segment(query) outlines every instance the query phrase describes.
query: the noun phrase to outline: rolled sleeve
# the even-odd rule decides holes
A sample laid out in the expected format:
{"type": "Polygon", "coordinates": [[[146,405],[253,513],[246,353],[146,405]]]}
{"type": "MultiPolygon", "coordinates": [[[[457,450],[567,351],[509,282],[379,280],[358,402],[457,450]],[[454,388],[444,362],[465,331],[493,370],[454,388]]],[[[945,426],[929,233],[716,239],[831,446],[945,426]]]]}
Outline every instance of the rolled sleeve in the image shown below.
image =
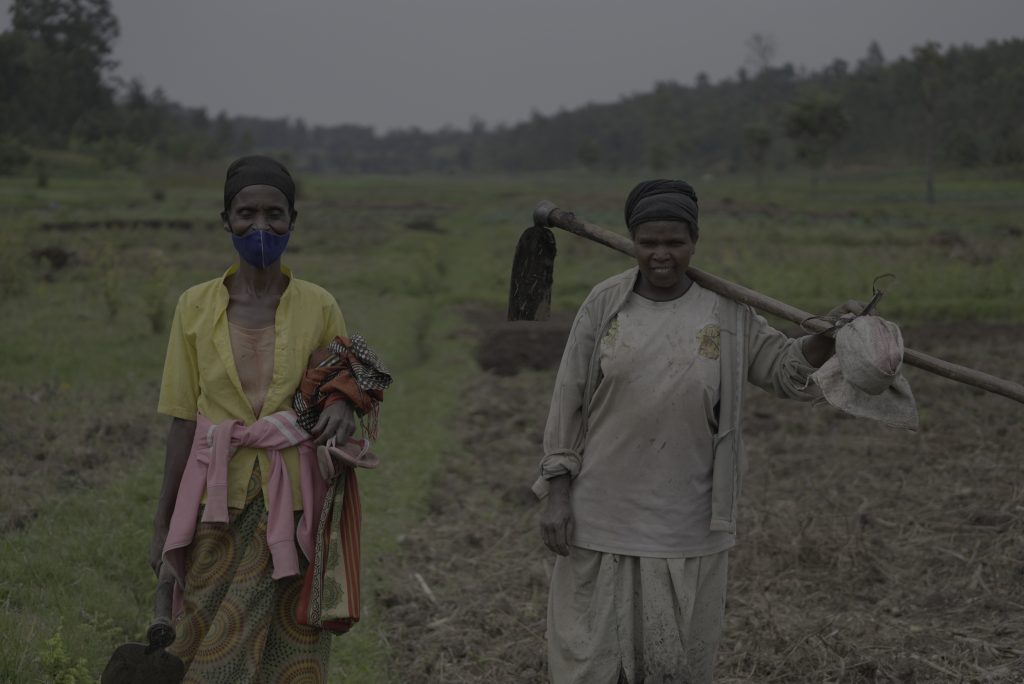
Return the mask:
{"type": "Polygon", "coordinates": [[[577,476],[582,465],[582,456],[585,437],[584,398],[596,336],[595,324],[585,301],[575,319],[564,350],[556,379],[544,435],[544,455],[540,464],[540,477],[534,485],[534,492],[541,498],[547,494],[547,480],[566,474],[573,478],[577,476]]]}
{"type": "Polygon", "coordinates": [[[770,326],[764,317],[749,311],[749,320],[747,346],[748,358],[748,381],[779,397],[807,401],[820,397],[820,389],[809,379],[816,369],[808,362],[802,351],[802,338],[791,338],[770,326]]]}
{"type": "Polygon", "coordinates": [[[552,454],[546,454],[542,460],[541,465],[541,477],[546,480],[568,474],[571,478],[575,478],[578,474],[582,465],[582,459],[579,453],[574,451],[566,451],[552,454]]]}
{"type": "Polygon", "coordinates": [[[531,488],[538,498],[543,499],[548,495],[550,487],[549,480],[565,475],[573,479],[578,475],[582,464],[582,457],[576,452],[570,451],[553,454],[546,454],[542,460],[540,468],[541,473],[531,488]]]}

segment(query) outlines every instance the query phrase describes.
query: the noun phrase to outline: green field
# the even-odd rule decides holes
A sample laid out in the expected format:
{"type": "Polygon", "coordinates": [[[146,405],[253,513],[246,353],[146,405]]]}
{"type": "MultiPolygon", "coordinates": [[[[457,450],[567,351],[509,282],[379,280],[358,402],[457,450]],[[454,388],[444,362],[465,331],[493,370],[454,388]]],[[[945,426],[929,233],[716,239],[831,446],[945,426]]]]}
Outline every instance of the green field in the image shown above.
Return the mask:
{"type": "MultiPolygon", "coordinates": [[[[0,682],[94,682],[116,643],[141,637],[148,622],[153,579],[146,563],[149,533],[163,460],[162,439],[168,419],[154,415],[167,326],[177,294],[193,283],[219,276],[235,257],[219,222],[222,169],[156,171],[135,175],[100,172],[81,159],[56,159],[48,188],[36,188],[34,177],[0,178],[0,431],[3,436],[0,475],[0,682]],[[62,269],[30,255],[48,247],[74,253],[62,269]]],[[[621,201],[639,176],[315,177],[299,175],[299,224],[284,260],[297,276],[320,284],[336,295],[351,331],[362,332],[390,366],[397,380],[384,404],[380,453],[385,465],[363,477],[365,618],[351,634],[335,641],[331,666],[338,681],[384,682],[389,680],[389,641],[374,601],[375,589],[403,533],[423,517],[436,474],[459,449],[454,427],[464,409],[463,388],[481,372],[474,358],[476,340],[466,312],[505,309],[512,250],[537,201],[547,199],[607,228],[621,230],[621,201]]],[[[841,300],[868,298],[873,277],[895,273],[899,282],[880,307],[886,316],[906,325],[947,322],[1024,323],[1024,170],[939,175],[937,205],[925,205],[921,175],[913,170],[838,170],[816,188],[802,175],[779,175],[760,188],[746,177],[691,178],[701,198],[702,228],[695,265],[813,312],[823,313],[841,300]]],[[[572,311],[593,284],[629,265],[627,258],[567,234],[559,234],[553,307],[572,311]]],[[[956,359],[999,374],[1000,359],[956,359]]]]}

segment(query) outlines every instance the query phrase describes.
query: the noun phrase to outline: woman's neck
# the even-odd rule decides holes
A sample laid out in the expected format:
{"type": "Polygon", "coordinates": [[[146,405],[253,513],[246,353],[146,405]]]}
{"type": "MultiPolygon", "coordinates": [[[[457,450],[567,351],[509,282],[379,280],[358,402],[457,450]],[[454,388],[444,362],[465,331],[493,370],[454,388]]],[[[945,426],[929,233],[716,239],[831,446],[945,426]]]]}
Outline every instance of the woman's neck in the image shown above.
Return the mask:
{"type": "Polygon", "coordinates": [[[636,282],[634,285],[633,292],[649,300],[659,302],[670,301],[678,298],[686,294],[690,289],[694,282],[689,277],[684,275],[672,288],[660,288],[654,286],[643,278],[642,274],[639,274],[636,282]]]}
{"type": "Polygon", "coordinates": [[[238,270],[232,275],[229,285],[231,291],[255,297],[272,296],[279,296],[287,286],[287,278],[282,271],[280,259],[264,269],[258,269],[244,260],[240,260],[238,270]]]}

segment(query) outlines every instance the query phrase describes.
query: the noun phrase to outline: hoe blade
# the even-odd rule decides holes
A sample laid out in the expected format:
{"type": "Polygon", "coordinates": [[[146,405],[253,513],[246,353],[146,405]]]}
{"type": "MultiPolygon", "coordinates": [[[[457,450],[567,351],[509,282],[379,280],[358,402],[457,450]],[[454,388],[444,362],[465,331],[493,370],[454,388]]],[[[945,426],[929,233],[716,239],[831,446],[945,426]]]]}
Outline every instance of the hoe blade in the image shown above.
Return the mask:
{"type": "Polygon", "coordinates": [[[544,320],[549,317],[556,246],[553,232],[547,227],[535,225],[526,229],[517,243],[511,274],[508,321],[527,320],[544,320]]]}
{"type": "Polygon", "coordinates": [[[185,669],[182,661],[162,648],[152,649],[149,645],[141,643],[126,643],[116,648],[102,674],[101,684],[179,684],[184,677],[185,669]]]}

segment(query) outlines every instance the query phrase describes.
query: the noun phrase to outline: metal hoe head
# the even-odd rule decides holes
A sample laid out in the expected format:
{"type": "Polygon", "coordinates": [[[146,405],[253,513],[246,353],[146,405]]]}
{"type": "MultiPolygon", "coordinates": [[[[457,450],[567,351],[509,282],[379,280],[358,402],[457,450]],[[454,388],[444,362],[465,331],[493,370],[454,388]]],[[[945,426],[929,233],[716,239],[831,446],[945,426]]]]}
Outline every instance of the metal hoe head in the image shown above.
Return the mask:
{"type": "Polygon", "coordinates": [[[162,648],[152,651],[148,645],[140,643],[126,643],[116,648],[102,675],[100,684],[179,684],[184,677],[185,669],[182,661],[162,648]]]}
{"type": "Polygon", "coordinates": [[[554,261],[557,251],[554,235],[548,226],[548,217],[555,206],[549,202],[541,202],[534,211],[534,225],[526,229],[517,243],[511,274],[508,320],[545,320],[550,314],[550,303],[553,280],[554,261]]]}
{"type": "Polygon", "coordinates": [[[169,568],[165,565],[161,569],[154,600],[154,619],[147,631],[146,638],[148,643],[125,643],[115,650],[101,676],[101,684],[179,684],[184,677],[185,667],[182,660],[164,650],[175,641],[175,631],[170,619],[174,580],[169,568]]]}

